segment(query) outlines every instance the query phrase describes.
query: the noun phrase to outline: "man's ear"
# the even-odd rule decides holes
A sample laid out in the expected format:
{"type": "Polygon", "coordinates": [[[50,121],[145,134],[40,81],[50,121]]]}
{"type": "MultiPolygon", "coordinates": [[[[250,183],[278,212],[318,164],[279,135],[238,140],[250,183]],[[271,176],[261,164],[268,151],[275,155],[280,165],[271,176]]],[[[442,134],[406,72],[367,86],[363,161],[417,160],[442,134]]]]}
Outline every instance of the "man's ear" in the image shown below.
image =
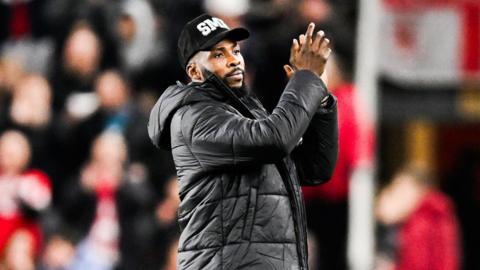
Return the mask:
{"type": "Polygon", "coordinates": [[[187,67],[187,73],[190,78],[193,82],[200,82],[204,81],[203,75],[199,66],[195,63],[190,63],[187,67]]]}

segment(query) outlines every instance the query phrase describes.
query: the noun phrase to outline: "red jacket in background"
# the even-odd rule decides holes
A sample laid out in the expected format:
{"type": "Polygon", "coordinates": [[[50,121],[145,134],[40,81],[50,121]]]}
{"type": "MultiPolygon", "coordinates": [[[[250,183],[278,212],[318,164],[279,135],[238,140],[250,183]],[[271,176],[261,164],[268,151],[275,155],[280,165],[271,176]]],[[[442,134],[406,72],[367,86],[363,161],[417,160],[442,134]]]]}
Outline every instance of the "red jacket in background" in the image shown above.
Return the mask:
{"type": "Polygon", "coordinates": [[[457,221],[452,204],[446,196],[437,191],[429,191],[422,200],[417,208],[403,224],[400,229],[398,236],[398,244],[396,270],[456,270],[460,268],[460,248],[458,226],[457,221]]]}
{"type": "Polygon", "coordinates": [[[330,181],[319,186],[308,186],[302,187],[306,203],[312,200],[320,199],[328,201],[343,201],[347,200],[350,175],[356,165],[358,158],[359,125],[357,117],[357,112],[355,108],[355,90],[353,85],[349,84],[345,84],[332,91],[337,98],[338,121],[339,131],[339,154],[334,173],[330,181]]]}
{"type": "Polygon", "coordinates": [[[41,246],[42,236],[40,226],[37,220],[29,219],[23,216],[21,206],[22,201],[26,205],[34,210],[42,210],[49,205],[51,197],[51,184],[47,175],[38,170],[30,170],[21,175],[13,177],[9,177],[3,176],[0,172],[0,193],[2,197],[0,200],[0,255],[1,257],[12,237],[18,230],[24,230],[32,237],[33,243],[33,249],[34,255],[38,255],[41,246]]]}

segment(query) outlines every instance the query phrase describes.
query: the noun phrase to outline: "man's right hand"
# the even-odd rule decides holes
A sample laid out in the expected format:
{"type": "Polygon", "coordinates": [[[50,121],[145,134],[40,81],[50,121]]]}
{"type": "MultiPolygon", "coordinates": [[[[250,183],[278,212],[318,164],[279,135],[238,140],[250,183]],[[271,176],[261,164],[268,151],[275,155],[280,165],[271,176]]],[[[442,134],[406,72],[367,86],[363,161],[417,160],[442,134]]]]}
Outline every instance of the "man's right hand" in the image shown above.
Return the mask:
{"type": "Polygon", "coordinates": [[[305,34],[300,35],[298,40],[294,38],[291,50],[290,59],[290,63],[296,70],[310,70],[320,77],[323,73],[329,56],[331,52],[330,43],[329,39],[325,37],[325,33],[321,30],[317,32],[314,40],[313,35],[315,26],[314,23],[310,23],[305,34]]]}

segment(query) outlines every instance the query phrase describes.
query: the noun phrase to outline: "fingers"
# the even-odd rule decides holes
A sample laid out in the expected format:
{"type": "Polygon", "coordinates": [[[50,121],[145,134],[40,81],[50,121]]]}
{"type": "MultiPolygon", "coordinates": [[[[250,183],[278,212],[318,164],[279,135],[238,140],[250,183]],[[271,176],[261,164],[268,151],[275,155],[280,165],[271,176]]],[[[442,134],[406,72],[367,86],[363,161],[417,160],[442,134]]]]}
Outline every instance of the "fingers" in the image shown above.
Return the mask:
{"type": "Polygon", "coordinates": [[[330,40],[328,38],[324,38],[321,43],[319,49],[320,54],[326,59],[329,57],[332,51],[330,45],[330,40]]]}
{"type": "Polygon", "coordinates": [[[306,36],[303,34],[302,33],[299,37],[299,42],[301,47],[302,45],[302,48],[305,43],[306,41],[306,36]]]}
{"type": "Polygon", "coordinates": [[[322,56],[324,59],[326,61],[331,53],[331,48],[330,41],[325,35],[324,31],[321,30],[317,32],[315,39],[312,45],[312,51],[322,56]]]}
{"type": "Polygon", "coordinates": [[[323,54],[326,60],[327,59],[328,59],[332,51],[332,49],[331,48],[327,48],[323,54]]]}
{"type": "Polygon", "coordinates": [[[310,50],[311,45],[312,43],[313,33],[315,26],[315,24],[314,23],[310,23],[306,31],[306,33],[299,36],[300,43],[301,47],[301,51],[305,52],[309,50],[310,50]]]}
{"type": "Polygon", "coordinates": [[[292,69],[306,69],[311,70],[319,76],[321,76],[324,72],[325,65],[332,51],[330,47],[330,40],[326,37],[325,32],[320,30],[314,35],[315,24],[310,22],[305,33],[300,35],[298,39],[294,39],[291,49],[290,60],[290,66],[286,65],[285,64],[284,69],[288,77],[289,77],[293,74],[292,69]]]}
{"type": "Polygon", "coordinates": [[[306,38],[305,43],[306,46],[310,46],[312,44],[313,36],[315,25],[314,23],[310,23],[305,34],[306,38]]]}
{"type": "Polygon", "coordinates": [[[291,49],[291,55],[297,53],[299,51],[300,47],[299,42],[298,43],[297,39],[293,39],[293,43],[291,49]]]}
{"type": "Polygon", "coordinates": [[[330,40],[325,36],[325,32],[321,30],[317,32],[313,40],[313,32],[315,27],[315,23],[310,23],[305,34],[301,34],[299,37],[299,50],[305,52],[309,50],[327,55],[329,55],[331,51],[329,47],[330,40]]]}
{"type": "Polygon", "coordinates": [[[293,65],[294,63],[299,50],[300,50],[300,46],[297,40],[298,39],[293,39],[293,42],[291,48],[290,57],[289,62],[293,65]]]}
{"type": "Polygon", "coordinates": [[[321,43],[325,37],[325,35],[324,31],[321,30],[317,32],[315,39],[312,45],[312,49],[315,51],[318,51],[320,47],[321,43]]]}

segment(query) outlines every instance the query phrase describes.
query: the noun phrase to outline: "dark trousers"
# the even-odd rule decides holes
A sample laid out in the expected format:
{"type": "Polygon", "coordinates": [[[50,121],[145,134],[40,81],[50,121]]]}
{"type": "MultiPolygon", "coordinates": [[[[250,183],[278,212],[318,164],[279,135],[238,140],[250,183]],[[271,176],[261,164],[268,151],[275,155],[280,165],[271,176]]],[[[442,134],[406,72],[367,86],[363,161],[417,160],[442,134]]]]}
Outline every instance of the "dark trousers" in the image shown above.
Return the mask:
{"type": "Polygon", "coordinates": [[[311,254],[311,256],[317,256],[316,269],[310,269],[312,270],[347,270],[347,264],[346,254],[347,240],[348,216],[348,202],[344,201],[338,202],[327,202],[317,200],[306,205],[307,215],[307,222],[309,230],[314,234],[314,238],[316,241],[316,254],[311,254]]]}

